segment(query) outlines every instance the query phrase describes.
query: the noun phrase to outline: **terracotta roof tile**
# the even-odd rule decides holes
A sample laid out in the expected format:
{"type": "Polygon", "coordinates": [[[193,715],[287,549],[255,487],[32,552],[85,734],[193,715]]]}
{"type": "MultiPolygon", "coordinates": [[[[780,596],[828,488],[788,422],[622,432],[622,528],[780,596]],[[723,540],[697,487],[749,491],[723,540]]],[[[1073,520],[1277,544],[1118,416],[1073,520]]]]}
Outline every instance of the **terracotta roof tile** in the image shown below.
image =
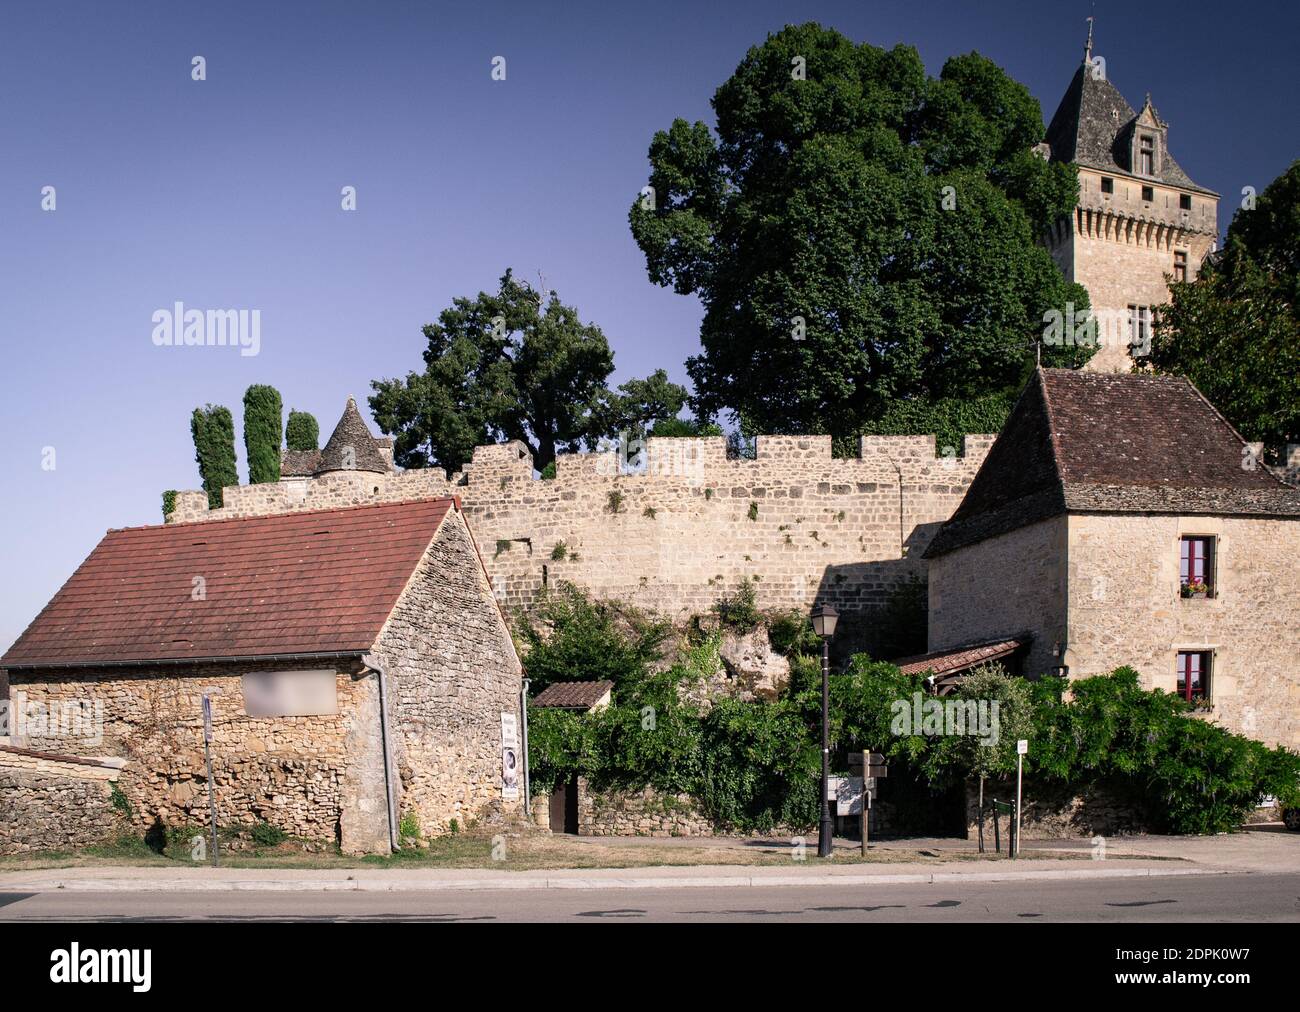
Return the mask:
{"type": "Polygon", "coordinates": [[[550,685],[531,701],[530,706],[541,708],[589,709],[598,703],[613,688],[614,682],[607,680],[591,681],[559,682],[550,685]]]}
{"type": "Polygon", "coordinates": [[[46,666],[369,650],[454,500],[428,500],[185,524],[111,530],[0,661],[0,667],[46,666]],[[195,577],[202,577],[202,598],[194,600],[195,577]]]}
{"type": "Polygon", "coordinates": [[[901,659],[895,662],[904,674],[919,674],[930,672],[940,675],[951,674],[1011,656],[1029,645],[1029,637],[1021,637],[981,643],[901,659]]]}

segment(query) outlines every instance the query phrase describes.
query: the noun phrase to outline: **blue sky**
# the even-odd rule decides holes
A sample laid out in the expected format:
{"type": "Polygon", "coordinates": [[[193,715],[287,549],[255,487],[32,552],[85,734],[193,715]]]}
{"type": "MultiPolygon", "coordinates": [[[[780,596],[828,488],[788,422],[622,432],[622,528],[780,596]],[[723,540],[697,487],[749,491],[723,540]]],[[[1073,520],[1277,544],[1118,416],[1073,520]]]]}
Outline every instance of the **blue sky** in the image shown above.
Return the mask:
{"type": "Polygon", "coordinates": [[[0,335],[4,350],[0,487],[6,521],[0,528],[0,648],[13,640],[109,528],[159,522],[161,489],[198,487],[187,418],[197,404],[220,402],[236,410],[249,382],[272,383],[290,406],[315,412],[327,436],[349,393],[363,401],[372,379],[418,368],[424,344],[419,329],[454,297],[490,288],[508,265],[534,282],[538,274],[607,334],[616,352],[616,382],[663,367],[684,382],[683,360],[697,349],[698,304],[650,284],[626,223],[627,207],[647,178],[651,134],[678,116],[711,121],[709,98],[750,47],[785,23],[816,20],[873,45],[913,44],[934,74],[949,55],[978,49],[1030,87],[1049,119],[1081,55],[1087,13],[1097,14],[1096,52],[1106,57],[1109,76],[1136,107],[1148,89],[1170,128],[1170,149],[1194,179],[1232,199],[1246,184],[1261,189],[1297,156],[1294,68],[1300,21],[1293,4],[1045,3],[844,2],[840,3],[356,3],[8,2],[0,22],[0,335]],[[150,341],[152,313],[179,300],[194,308],[260,308],[263,346],[255,358],[222,348],[158,348],[150,341]],[[340,210],[340,189],[357,187],[357,212],[340,210]],[[194,55],[207,59],[207,80],[190,80],[194,55]],[[40,209],[44,186],[56,187],[57,210],[40,209]],[[490,79],[494,56],[506,57],[506,81],[490,79]]]}

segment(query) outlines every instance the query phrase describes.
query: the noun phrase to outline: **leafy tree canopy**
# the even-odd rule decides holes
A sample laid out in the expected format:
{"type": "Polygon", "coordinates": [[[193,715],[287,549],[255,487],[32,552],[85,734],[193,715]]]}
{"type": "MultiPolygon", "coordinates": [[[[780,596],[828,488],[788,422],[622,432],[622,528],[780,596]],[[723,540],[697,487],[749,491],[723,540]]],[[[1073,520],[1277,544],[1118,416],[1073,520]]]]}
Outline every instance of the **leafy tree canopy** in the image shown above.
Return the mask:
{"type": "Polygon", "coordinates": [[[1158,312],[1149,362],[1157,371],[1186,375],[1248,440],[1265,442],[1274,460],[1288,443],[1300,443],[1300,161],[1296,161],[1260,194],[1253,209],[1240,208],[1232,219],[1223,253],[1206,261],[1195,281],[1171,284],[1171,301],[1158,312]]]}
{"type": "MultiPolygon", "coordinates": [[[[1014,387],[1024,380],[1046,310],[1088,306],[1085,289],[1068,283],[1035,238],[1076,204],[1077,174],[1072,166],[1046,162],[1031,152],[1044,133],[1040,107],[1028,90],[976,53],[950,58],[938,79],[929,78],[914,48],[877,49],[811,23],[787,27],[752,49],[712,99],[718,131],[680,119],[652,139],[650,188],[634,201],[629,220],[652,281],[703,300],[702,353],[687,364],[697,389],[693,407],[704,417],[729,409],[747,431],[857,433],[896,399],[966,398],[1014,387]]],[[[1045,365],[1081,365],[1092,348],[1044,347],[1045,365]]]]}
{"type": "Polygon", "coordinates": [[[374,380],[370,405],[381,430],[395,437],[395,461],[405,467],[437,466],[455,470],[471,458],[473,446],[512,438],[527,444],[539,471],[554,461],[557,453],[593,448],[600,439],[623,430],[641,430],[656,419],[674,417],[686,401],[685,389],[669,382],[664,371],[611,390],[606,382],[613,369],[613,353],[599,327],[581,322],[576,308],[562,304],[554,290],[547,298],[506,271],[496,293],[480,292],[476,299],[458,298],[422,331],[427,341],[424,370],[403,379],[374,380]]]}

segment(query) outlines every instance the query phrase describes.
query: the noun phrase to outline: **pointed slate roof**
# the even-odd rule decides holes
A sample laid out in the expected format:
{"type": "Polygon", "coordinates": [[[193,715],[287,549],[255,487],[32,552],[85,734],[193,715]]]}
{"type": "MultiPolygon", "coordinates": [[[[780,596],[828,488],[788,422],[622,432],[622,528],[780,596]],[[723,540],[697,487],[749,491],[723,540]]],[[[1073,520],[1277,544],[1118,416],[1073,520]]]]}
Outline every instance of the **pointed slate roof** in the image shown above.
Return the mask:
{"type": "Polygon", "coordinates": [[[457,500],[445,498],[182,524],[111,530],[0,660],[0,668],[66,667],[360,652],[370,649],[449,511],[460,508],[457,500]]]}
{"type": "MultiPolygon", "coordinates": [[[[1214,192],[1193,182],[1166,148],[1161,159],[1160,171],[1155,177],[1137,177],[1130,165],[1127,141],[1138,115],[1108,78],[1095,76],[1090,65],[1085,63],[1078,67],[1047,129],[1046,138],[1054,161],[1071,162],[1100,171],[1139,178],[1150,178],[1169,185],[1217,196],[1214,192]]],[[[1158,118],[1148,96],[1146,108],[1158,118]]]]}
{"type": "Polygon", "coordinates": [[[1247,469],[1244,440],[1186,378],[1085,372],[1066,369],[1038,369],[1025,388],[956,512],[943,526],[924,553],[928,559],[1050,517],[1073,512],[1300,517],[1300,491],[1276,478],[1262,463],[1247,469]]]}
{"type": "Polygon", "coordinates": [[[354,398],[349,397],[343,414],[328,442],[322,451],[316,469],[317,474],[331,471],[346,470],[357,470],[388,474],[389,468],[380,451],[376,440],[360,413],[354,398]],[[351,455],[346,452],[350,447],[351,455]]]}

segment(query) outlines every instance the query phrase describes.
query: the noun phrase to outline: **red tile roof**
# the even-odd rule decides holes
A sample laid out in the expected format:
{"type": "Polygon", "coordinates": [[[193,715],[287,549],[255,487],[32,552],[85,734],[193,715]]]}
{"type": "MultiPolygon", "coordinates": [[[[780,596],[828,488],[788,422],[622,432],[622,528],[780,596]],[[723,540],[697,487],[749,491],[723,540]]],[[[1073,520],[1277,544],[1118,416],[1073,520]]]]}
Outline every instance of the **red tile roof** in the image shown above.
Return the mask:
{"type": "Polygon", "coordinates": [[[456,505],[453,499],[428,500],[195,523],[111,530],[0,661],[0,667],[47,666],[363,651],[370,648],[447,512],[456,505]],[[195,577],[203,577],[203,599],[194,600],[195,577]]]}
{"type": "Polygon", "coordinates": [[[1029,644],[1028,636],[964,646],[901,659],[895,662],[904,674],[917,674],[932,672],[938,675],[951,674],[1011,656],[1029,644]]]}

